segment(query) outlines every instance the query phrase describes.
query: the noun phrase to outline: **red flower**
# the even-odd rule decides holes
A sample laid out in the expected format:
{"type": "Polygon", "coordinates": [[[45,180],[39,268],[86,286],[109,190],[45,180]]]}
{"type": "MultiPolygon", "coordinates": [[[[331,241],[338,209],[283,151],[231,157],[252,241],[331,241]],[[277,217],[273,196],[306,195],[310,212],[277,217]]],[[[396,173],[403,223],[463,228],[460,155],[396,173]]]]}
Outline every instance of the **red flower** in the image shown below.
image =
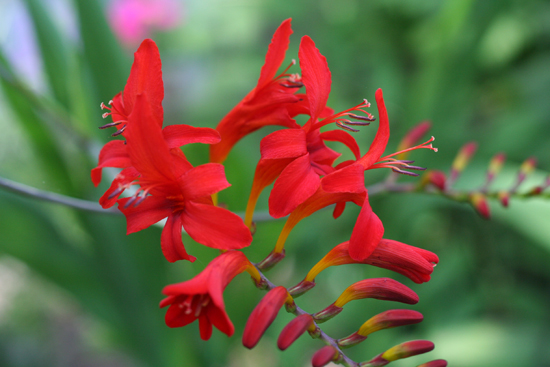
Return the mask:
{"type": "Polygon", "coordinates": [[[304,218],[329,205],[336,204],[333,214],[335,218],[342,214],[346,202],[351,201],[362,207],[350,239],[349,252],[351,258],[357,261],[362,261],[370,256],[382,238],[384,231],[382,223],[370,206],[366,189],[364,185],[364,170],[379,168],[389,168],[400,173],[417,175],[406,171],[401,168],[416,169],[422,168],[409,165],[410,161],[400,161],[391,157],[416,149],[425,148],[438,151],[429,144],[434,138],[418,146],[382,157],[389,139],[389,121],[383,98],[382,90],[378,89],[375,94],[379,115],[379,126],[375,137],[367,153],[356,161],[341,162],[339,169],[321,178],[319,187],[315,193],[297,207],[290,215],[279,237],[273,253],[279,253],[283,251],[285,241],[293,227],[304,218]]]}
{"type": "Polygon", "coordinates": [[[293,94],[297,88],[302,87],[299,77],[287,74],[285,70],[282,74],[275,76],[283,61],[289,44],[289,38],[292,33],[291,24],[291,19],[286,19],[279,27],[274,34],[265,59],[257,85],[249,94],[221,120],[216,129],[220,133],[222,140],[219,144],[210,147],[210,162],[222,163],[232,148],[240,139],[264,126],[275,125],[290,127],[296,126],[295,122],[291,117],[288,110],[289,106],[299,101],[299,97],[293,94]]]}
{"type": "Polygon", "coordinates": [[[262,157],[257,167],[245,221],[248,226],[251,222],[254,206],[262,190],[276,179],[269,201],[270,214],[277,219],[287,215],[316,192],[320,184],[320,176],[324,176],[334,171],[333,164],[340,154],[327,147],[323,141],[338,141],[349,147],[357,159],[361,158],[359,148],[353,137],[344,131],[336,130],[321,133],[320,128],[332,123],[349,130],[357,131],[344,124],[367,125],[369,122],[354,122],[344,119],[349,116],[356,119],[372,121],[372,116],[367,113],[367,117],[355,115],[353,111],[367,112],[361,109],[370,105],[366,102],[337,114],[326,106],[331,89],[331,74],[325,57],[319,52],[311,38],[304,36],[300,44],[299,57],[303,76],[302,81],[306,88],[306,98],[294,106],[295,110],[310,115],[310,119],[302,126],[297,125],[288,129],[276,131],[262,139],[261,146],[262,157]]]}
{"type": "Polygon", "coordinates": [[[182,327],[199,319],[200,336],[204,340],[208,340],[212,333],[212,325],[230,337],[234,332],[234,327],[226,313],[222,294],[225,288],[235,276],[243,272],[249,267],[253,266],[242,252],[236,251],[228,251],[213,259],[204,270],[192,279],[181,283],[166,286],[161,293],[169,296],[160,302],[161,309],[169,305],[165,318],[166,324],[170,327],[182,327]]]}
{"type": "MultiPolygon", "coordinates": [[[[133,169],[140,174],[136,182],[119,183],[127,186],[137,182],[141,187],[133,197],[118,200],[119,208],[127,218],[127,234],[137,232],[167,217],[167,221],[161,236],[161,244],[164,255],[171,262],[182,259],[194,261],[194,257],[187,254],[183,245],[181,236],[182,226],[195,241],[210,247],[220,249],[238,249],[248,246],[252,240],[249,230],[243,223],[241,218],[227,210],[213,205],[211,195],[230,186],[225,177],[224,169],[221,164],[211,163],[195,167],[190,164],[179,149],[171,149],[153,114],[152,107],[148,102],[146,93],[137,96],[134,109],[127,120],[134,126],[126,131],[127,149],[133,169]]],[[[129,179],[134,179],[136,175],[129,175],[129,179]]]]}
{"type": "Polygon", "coordinates": [[[429,251],[405,244],[397,241],[386,239],[382,239],[378,244],[372,254],[367,258],[361,261],[357,261],[350,257],[349,250],[349,240],[335,247],[316,264],[308,273],[303,282],[314,282],[319,273],[329,267],[357,263],[367,264],[394,271],[408,277],[416,283],[421,283],[429,281],[434,267],[439,261],[437,255],[429,251]]]}
{"type": "MultiPolygon", "coordinates": [[[[109,103],[109,108],[102,102],[100,108],[110,110],[103,114],[103,119],[110,115],[113,121],[100,128],[106,128],[115,126],[119,127],[113,136],[124,134],[128,124],[128,117],[133,111],[136,101],[137,95],[146,91],[148,95],[156,117],[155,121],[162,127],[163,115],[162,102],[164,95],[160,55],[155,42],[146,38],[134,54],[134,60],[129,77],[123,92],[118,93],[109,103]]],[[[125,168],[130,166],[129,158],[125,151],[124,142],[119,140],[107,143],[100,152],[98,166],[92,170],[91,175],[92,181],[96,187],[101,180],[102,168],[109,167],[125,168]]]]}

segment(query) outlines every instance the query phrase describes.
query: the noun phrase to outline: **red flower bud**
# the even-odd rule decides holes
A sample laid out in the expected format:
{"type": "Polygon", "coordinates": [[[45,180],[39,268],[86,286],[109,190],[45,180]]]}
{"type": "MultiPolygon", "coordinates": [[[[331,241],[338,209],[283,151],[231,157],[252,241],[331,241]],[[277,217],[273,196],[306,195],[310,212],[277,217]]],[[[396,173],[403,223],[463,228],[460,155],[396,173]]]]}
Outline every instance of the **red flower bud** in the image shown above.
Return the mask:
{"type": "Polygon", "coordinates": [[[250,349],[256,345],[268,327],[269,327],[276,317],[281,307],[286,303],[293,303],[292,298],[284,287],[279,286],[269,291],[255,308],[248,319],[243,334],[243,345],[250,349]]]}
{"type": "Polygon", "coordinates": [[[391,270],[406,276],[416,283],[426,282],[430,280],[430,275],[433,271],[434,264],[439,262],[437,255],[429,251],[405,244],[397,241],[386,239],[382,239],[378,244],[373,253],[366,259],[362,261],[356,261],[351,258],[348,251],[349,246],[349,242],[345,242],[335,247],[311,269],[304,280],[296,286],[291,289],[291,293],[301,294],[302,289],[308,290],[315,284],[314,281],[319,273],[329,267],[341,265],[358,263],[367,264],[391,270]]]}
{"type": "Polygon", "coordinates": [[[424,340],[416,340],[402,343],[391,348],[385,352],[375,357],[369,361],[361,363],[360,366],[369,367],[373,367],[384,366],[395,360],[401,359],[425,353],[430,351],[434,349],[434,345],[432,342],[424,340]]]}
{"type": "Polygon", "coordinates": [[[410,304],[416,304],[419,299],[418,295],[408,287],[390,278],[376,278],[372,279],[366,279],[355,283],[347,288],[334,303],[335,306],[340,307],[353,300],[368,298],[373,298],[377,299],[395,301],[410,304]]]}
{"type": "Polygon", "coordinates": [[[299,337],[307,330],[311,333],[314,333],[317,329],[314,323],[312,316],[308,314],[303,314],[298,316],[288,323],[285,327],[281,332],[279,336],[277,344],[280,350],[285,350],[299,337]]]}
{"type": "Polygon", "coordinates": [[[447,361],[443,359],[437,359],[439,360],[435,360],[428,362],[424,363],[416,367],[446,367],[447,365],[447,361]]]}
{"type": "Polygon", "coordinates": [[[320,349],[313,355],[312,360],[312,367],[320,367],[324,366],[330,362],[335,360],[338,358],[339,354],[335,348],[327,345],[320,349]]]}
{"type": "Polygon", "coordinates": [[[455,158],[452,164],[451,171],[449,186],[456,181],[457,178],[467,165],[477,149],[477,142],[469,142],[463,146],[455,158]]]}
{"type": "Polygon", "coordinates": [[[480,215],[486,219],[489,219],[491,215],[486,196],[481,193],[477,192],[471,194],[470,199],[471,203],[474,208],[480,215]]]}
{"type": "Polygon", "coordinates": [[[444,191],[446,187],[446,181],[447,179],[445,173],[441,171],[437,170],[430,170],[424,175],[421,182],[422,186],[429,184],[430,184],[442,191],[444,191]]]}
{"type": "Polygon", "coordinates": [[[425,340],[416,340],[402,343],[391,348],[382,354],[381,357],[388,361],[394,361],[400,359],[406,358],[428,352],[434,349],[434,345],[432,342],[425,340]]]}

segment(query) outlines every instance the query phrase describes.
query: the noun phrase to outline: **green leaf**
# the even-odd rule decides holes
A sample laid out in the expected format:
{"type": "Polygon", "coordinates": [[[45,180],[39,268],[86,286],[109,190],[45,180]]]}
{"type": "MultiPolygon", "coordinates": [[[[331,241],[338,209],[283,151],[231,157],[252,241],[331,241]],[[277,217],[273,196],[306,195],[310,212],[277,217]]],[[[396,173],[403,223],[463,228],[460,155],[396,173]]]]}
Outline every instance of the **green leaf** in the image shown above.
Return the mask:
{"type": "Polygon", "coordinates": [[[68,49],[64,46],[68,43],[62,37],[49,15],[39,0],[25,0],[26,5],[32,18],[33,23],[47,77],[54,96],[63,106],[68,107],[69,99],[67,84],[67,67],[68,69],[67,57],[68,49]]]}

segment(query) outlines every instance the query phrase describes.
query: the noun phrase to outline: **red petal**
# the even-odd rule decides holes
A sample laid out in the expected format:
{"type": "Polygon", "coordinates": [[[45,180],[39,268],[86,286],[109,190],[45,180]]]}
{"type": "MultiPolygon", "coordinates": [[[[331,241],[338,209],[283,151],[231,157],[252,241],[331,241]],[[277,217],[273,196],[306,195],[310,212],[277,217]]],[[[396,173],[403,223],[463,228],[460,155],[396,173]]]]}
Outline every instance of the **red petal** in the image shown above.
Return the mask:
{"type": "Polygon", "coordinates": [[[311,117],[314,122],[322,113],[327,103],[331,87],[331,74],[326,59],[319,51],[309,36],[303,36],[301,42],[299,52],[299,57],[302,74],[302,82],[304,83],[310,104],[310,111],[311,117]]]}
{"type": "Polygon", "coordinates": [[[127,234],[136,232],[148,227],[169,216],[172,212],[172,202],[169,201],[161,197],[155,197],[151,196],[146,199],[136,207],[130,205],[126,208],[124,208],[125,203],[131,198],[118,199],[119,209],[126,217],[127,221],[127,234]]]}
{"type": "Polygon", "coordinates": [[[276,181],[269,198],[269,209],[270,213],[273,217],[278,218],[288,215],[298,206],[314,194],[317,190],[320,184],[320,179],[311,166],[309,153],[296,159],[286,167],[276,181]]]}
{"type": "Polygon", "coordinates": [[[382,222],[373,211],[368,201],[368,195],[367,195],[351,236],[349,248],[349,253],[351,258],[357,261],[363,261],[371,255],[382,238],[384,233],[384,228],[382,222]]]}
{"type": "Polygon", "coordinates": [[[167,145],[162,134],[161,128],[156,124],[150,122],[155,119],[152,111],[152,107],[146,94],[139,94],[136,99],[136,103],[133,111],[129,118],[133,126],[126,131],[127,148],[132,164],[141,174],[143,178],[150,182],[176,181],[171,167],[171,156],[167,145]]]}
{"type": "Polygon", "coordinates": [[[378,89],[375,95],[377,103],[379,115],[379,126],[375,137],[367,153],[360,159],[360,163],[367,169],[379,160],[386,148],[390,136],[389,121],[383,97],[382,89],[378,89]]]}
{"type": "Polygon", "coordinates": [[[326,176],[320,181],[324,191],[334,193],[342,192],[353,193],[361,193],[365,191],[364,182],[364,170],[362,166],[358,164],[353,164],[336,171],[326,176]]]}
{"type": "Polygon", "coordinates": [[[234,332],[234,327],[227,314],[224,309],[217,308],[213,306],[207,308],[206,313],[211,323],[218,329],[222,332],[229,336],[232,336],[234,332]]]}
{"type": "Polygon", "coordinates": [[[134,62],[131,69],[130,75],[125,86],[123,95],[124,107],[127,113],[131,114],[135,106],[137,96],[146,91],[154,110],[155,115],[157,119],[153,121],[162,126],[163,114],[161,103],[164,97],[164,90],[162,78],[161,61],[158,49],[154,41],[146,38],[134,54],[134,62]]]}
{"type": "Polygon", "coordinates": [[[96,186],[100,183],[102,175],[102,168],[107,167],[125,168],[131,166],[131,162],[127,152],[126,143],[122,140],[114,140],[105,144],[100,151],[98,162],[98,166],[91,171],[91,178],[94,185],[96,186]]]}
{"type": "Polygon", "coordinates": [[[345,209],[346,203],[347,202],[338,202],[340,203],[336,203],[333,213],[333,218],[336,219],[342,214],[345,209]]]}
{"type": "Polygon", "coordinates": [[[132,167],[128,167],[120,172],[115,178],[112,183],[110,187],[103,195],[99,200],[100,205],[105,209],[111,207],[115,204],[119,197],[124,191],[127,186],[133,181],[139,177],[139,173],[132,167]],[[118,190],[118,194],[114,192],[118,190]]]}
{"type": "Polygon", "coordinates": [[[172,328],[185,326],[195,321],[197,318],[193,313],[187,314],[185,313],[185,309],[179,307],[179,304],[171,304],[166,313],[165,318],[166,325],[172,328]]]}
{"type": "Polygon", "coordinates": [[[182,232],[181,213],[172,213],[168,218],[161,235],[161,245],[162,251],[166,259],[170,262],[174,262],[180,260],[187,260],[194,262],[196,258],[187,254],[182,239],[182,232]]]}
{"type": "Polygon", "coordinates": [[[337,141],[342,143],[348,147],[352,152],[355,156],[356,160],[360,158],[360,150],[358,145],[355,139],[348,133],[344,131],[340,130],[330,130],[320,134],[321,139],[327,141],[337,141]]]}
{"type": "Polygon", "coordinates": [[[287,19],[281,23],[281,24],[275,32],[268,49],[263,67],[262,66],[260,77],[256,88],[261,89],[264,85],[268,83],[275,77],[277,72],[283,61],[290,42],[289,37],[293,32],[291,28],[291,19],[287,19]]]}
{"type": "Polygon", "coordinates": [[[196,241],[209,247],[220,249],[239,249],[250,245],[252,238],[250,231],[244,224],[241,218],[235,214],[225,209],[211,205],[187,201],[184,210],[182,217],[183,226],[187,233],[196,241]]]}
{"type": "Polygon", "coordinates": [[[261,140],[260,148],[262,159],[274,159],[298,157],[307,154],[306,132],[301,129],[285,129],[276,131],[268,135],[261,140]]]}
{"type": "Polygon", "coordinates": [[[205,314],[201,314],[199,317],[199,325],[200,335],[202,340],[209,340],[212,334],[212,324],[208,318],[205,314]]]}
{"type": "Polygon", "coordinates": [[[198,166],[189,170],[179,177],[178,182],[186,200],[190,200],[211,195],[230,186],[226,179],[223,165],[216,163],[210,163],[198,166]]]}
{"type": "Polygon", "coordinates": [[[170,125],[165,127],[162,131],[165,140],[169,148],[176,148],[187,144],[194,143],[215,144],[220,142],[221,138],[219,134],[216,130],[209,128],[201,128],[182,124],[180,125],[170,125]]]}

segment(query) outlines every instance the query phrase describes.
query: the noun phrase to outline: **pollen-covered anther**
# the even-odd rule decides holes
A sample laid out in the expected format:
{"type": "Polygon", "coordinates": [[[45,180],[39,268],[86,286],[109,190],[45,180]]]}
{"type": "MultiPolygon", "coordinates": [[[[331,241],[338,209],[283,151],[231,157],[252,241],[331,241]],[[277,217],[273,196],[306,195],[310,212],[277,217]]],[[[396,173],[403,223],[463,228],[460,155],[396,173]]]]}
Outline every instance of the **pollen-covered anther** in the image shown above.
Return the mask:
{"type": "Polygon", "coordinates": [[[367,116],[363,116],[354,114],[350,114],[347,116],[351,116],[349,117],[360,120],[369,121],[371,122],[376,120],[376,118],[370,114],[368,113],[367,112],[367,116]]]}

